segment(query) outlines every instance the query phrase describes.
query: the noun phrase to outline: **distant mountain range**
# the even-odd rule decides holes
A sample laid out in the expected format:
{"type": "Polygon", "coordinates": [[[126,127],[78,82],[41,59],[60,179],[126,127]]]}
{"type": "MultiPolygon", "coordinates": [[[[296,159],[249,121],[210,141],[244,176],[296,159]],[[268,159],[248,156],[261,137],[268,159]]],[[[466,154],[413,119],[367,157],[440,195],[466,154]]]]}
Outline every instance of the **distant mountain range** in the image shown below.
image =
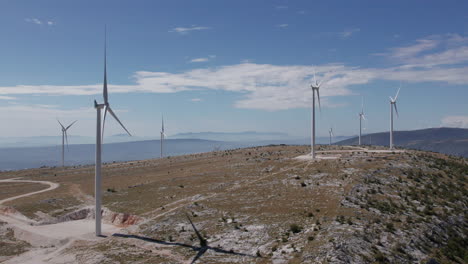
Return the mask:
{"type": "MultiPolygon", "coordinates": [[[[45,136],[23,137],[0,137],[0,148],[9,148],[32,147],[40,147],[61,145],[62,139],[61,134],[56,136],[45,136]]],[[[104,142],[109,143],[113,143],[133,141],[149,140],[155,138],[143,137],[130,137],[127,135],[123,136],[120,134],[116,135],[108,136],[104,138],[104,142]]],[[[74,135],[68,135],[69,144],[91,144],[95,143],[95,137],[91,137],[74,135]]]]}
{"type": "Polygon", "coordinates": [[[170,138],[175,139],[202,139],[209,140],[232,141],[249,141],[270,140],[274,140],[297,139],[297,137],[292,137],[286,133],[274,132],[264,132],[248,131],[243,132],[199,132],[191,133],[193,132],[183,133],[179,133],[171,136],[170,138]]]}
{"type": "MultiPolygon", "coordinates": [[[[247,131],[243,132],[209,132],[181,133],[173,135],[169,135],[166,139],[198,139],[215,141],[236,142],[250,143],[254,142],[258,144],[310,144],[310,138],[291,136],[286,133],[274,132],[264,132],[247,131]]],[[[23,137],[0,137],[0,148],[13,148],[36,147],[56,146],[61,145],[62,139],[61,135],[55,136],[45,136],[23,137]]],[[[115,143],[141,141],[154,140],[159,140],[158,136],[153,137],[131,136],[131,137],[126,134],[117,134],[103,138],[105,143],[115,143]]],[[[69,145],[88,144],[95,144],[95,138],[86,136],[68,135],[69,145]]],[[[329,141],[328,137],[316,137],[317,143],[326,143],[329,141]]],[[[334,137],[334,141],[338,141],[350,138],[344,136],[334,137]]]]}
{"type": "MultiPolygon", "coordinates": [[[[438,152],[453,155],[468,157],[468,129],[460,128],[428,128],[430,129],[425,129],[409,131],[394,131],[394,142],[396,146],[407,148],[438,152]]],[[[364,145],[374,145],[389,146],[389,132],[383,132],[364,135],[361,140],[364,145]]],[[[354,137],[349,139],[341,141],[335,144],[344,145],[358,145],[358,137],[354,137]]]]}
{"type": "MultiPolygon", "coordinates": [[[[191,133],[193,132],[176,134],[169,137],[172,139],[200,139],[221,141],[236,142],[251,142],[271,144],[310,144],[310,138],[306,138],[302,137],[292,136],[286,133],[274,132],[266,132],[247,131],[243,132],[201,132],[191,133]]],[[[317,137],[316,140],[319,144],[329,143],[329,137],[317,137]]],[[[332,140],[338,141],[350,138],[349,136],[337,136],[332,140]]]]}

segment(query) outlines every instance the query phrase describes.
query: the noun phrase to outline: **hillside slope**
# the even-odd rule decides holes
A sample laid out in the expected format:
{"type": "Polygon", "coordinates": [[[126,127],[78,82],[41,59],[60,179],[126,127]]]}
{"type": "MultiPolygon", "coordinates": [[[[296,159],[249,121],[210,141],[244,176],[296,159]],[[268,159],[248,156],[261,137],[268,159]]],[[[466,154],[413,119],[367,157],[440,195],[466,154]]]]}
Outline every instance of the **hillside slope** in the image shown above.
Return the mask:
{"type": "MultiPolygon", "coordinates": [[[[325,159],[312,162],[295,158],[309,151],[307,146],[269,146],[196,154],[160,159],[108,164],[103,167],[104,217],[108,224],[118,224],[120,231],[98,240],[84,237],[58,240],[48,250],[58,257],[81,263],[285,263],[464,263],[468,260],[467,200],[468,160],[435,153],[408,151],[400,153],[367,152],[363,149],[333,146],[319,147],[329,153],[341,153],[341,159],[325,159]],[[123,222],[115,223],[117,212],[123,222]]],[[[30,218],[47,223],[88,217],[85,207],[92,204],[94,189],[93,167],[65,168],[50,168],[0,173],[0,179],[19,177],[61,183],[58,189],[5,203],[30,218]]],[[[40,250],[25,236],[14,238],[15,225],[0,222],[0,231],[9,230],[9,236],[0,238],[0,242],[16,246],[11,249],[26,253],[17,257],[13,251],[0,252],[13,263],[18,263],[29,251],[40,250]]],[[[18,185],[0,186],[0,192],[13,196],[25,192],[18,185]]],[[[89,221],[89,237],[92,237],[93,223],[89,221]]]]}
{"type": "MultiPolygon", "coordinates": [[[[458,128],[429,128],[431,129],[426,129],[410,131],[394,131],[394,144],[400,147],[430,151],[459,156],[468,157],[468,129],[458,128]]],[[[364,135],[362,138],[362,144],[366,145],[373,144],[371,145],[388,146],[389,144],[389,132],[383,132],[364,135]]],[[[352,138],[335,143],[338,145],[358,145],[358,137],[354,137],[352,138]]]]}

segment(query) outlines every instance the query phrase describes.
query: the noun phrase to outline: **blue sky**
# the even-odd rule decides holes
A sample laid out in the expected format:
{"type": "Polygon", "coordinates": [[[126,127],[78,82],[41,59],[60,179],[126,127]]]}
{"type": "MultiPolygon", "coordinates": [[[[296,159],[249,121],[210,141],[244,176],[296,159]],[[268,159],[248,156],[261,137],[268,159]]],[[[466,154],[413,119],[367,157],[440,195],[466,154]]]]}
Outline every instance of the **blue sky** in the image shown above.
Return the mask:
{"type": "MultiPolygon", "coordinates": [[[[103,52],[103,30],[106,23],[108,30],[108,74],[111,106],[132,133],[141,136],[159,136],[161,114],[165,115],[167,135],[183,132],[218,131],[230,132],[251,130],[288,133],[294,136],[306,137],[310,134],[311,81],[314,68],[321,81],[322,112],[318,119],[318,136],[326,136],[331,125],[339,136],[358,134],[358,114],[363,96],[367,115],[366,132],[388,131],[389,121],[389,96],[393,96],[401,82],[402,88],[398,103],[400,117],[395,122],[396,130],[404,130],[443,126],[468,127],[468,14],[468,3],[462,1],[316,1],[27,1],[0,1],[0,122],[7,125],[0,133],[2,137],[49,135],[61,134],[56,117],[66,122],[79,121],[69,134],[94,136],[95,114],[92,103],[95,98],[102,102],[103,52]]],[[[109,135],[123,132],[112,119],[105,131],[109,135]]]]}

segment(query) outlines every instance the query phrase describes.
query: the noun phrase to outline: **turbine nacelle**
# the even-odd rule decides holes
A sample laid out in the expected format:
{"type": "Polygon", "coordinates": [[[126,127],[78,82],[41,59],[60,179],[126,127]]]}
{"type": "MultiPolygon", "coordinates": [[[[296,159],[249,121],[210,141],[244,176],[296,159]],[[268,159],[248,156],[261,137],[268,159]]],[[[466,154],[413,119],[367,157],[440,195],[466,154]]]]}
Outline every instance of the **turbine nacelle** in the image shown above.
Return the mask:
{"type": "Polygon", "coordinates": [[[321,111],[321,106],[320,95],[319,90],[322,83],[322,81],[320,82],[318,82],[316,78],[316,73],[314,68],[314,79],[315,87],[313,83],[311,86],[313,92],[315,89],[317,93],[317,97],[319,106],[319,110],[321,111]]]}
{"type": "Polygon", "coordinates": [[[362,112],[358,114],[358,117],[364,120],[366,120],[365,116],[366,115],[362,112]]]}
{"type": "Polygon", "coordinates": [[[68,150],[68,138],[67,131],[71,126],[77,122],[77,120],[73,121],[71,124],[66,127],[57,119],[57,120],[60,125],[62,130],[63,136],[66,142],[67,148],[68,150]]]}
{"type": "Polygon", "coordinates": [[[396,94],[394,98],[393,99],[390,95],[389,97],[392,110],[393,109],[395,109],[395,111],[398,118],[399,116],[397,106],[397,100],[401,87],[401,83],[400,86],[398,89],[396,94]]]}

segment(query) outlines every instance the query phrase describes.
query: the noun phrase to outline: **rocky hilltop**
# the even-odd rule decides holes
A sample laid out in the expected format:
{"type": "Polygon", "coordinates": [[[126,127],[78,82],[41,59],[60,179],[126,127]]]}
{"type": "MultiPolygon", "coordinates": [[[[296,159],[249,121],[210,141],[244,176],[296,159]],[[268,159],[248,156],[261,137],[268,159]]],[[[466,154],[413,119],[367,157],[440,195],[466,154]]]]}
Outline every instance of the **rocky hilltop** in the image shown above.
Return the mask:
{"type": "MultiPolygon", "coordinates": [[[[468,160],[434,153],[410,150],[394,152],[343,146],[320,147],[319,160],[297,159],[310,150],[304,146],[269,146],[205,153],[160,159],[108,164],[104,167],[104,208],[123,220],[132,219],[130,224],[116,225],[112,217],[105,217],[106,223],[115,227],[107,237],[98,239],[85,236],[64,242],[58,240],[46,263],[59,263],[68,260],[84,263],[462,263],[468,262],[467,239],[467,192],[468,160]]],[[[77,221],[76,216],[91,217],[82,210],[92,205],[93,185],[93,167],[71,167],[64,169],[50,168],[4,173],[0,175],[1,179],[19,177],[60,183],[60,187],[51,191],[7,202],[4,205],[37,222],[54,227],[53,221],[77,221]]],[[[8,220],[12,210],[4,210],[1,227],[4,233],[1,243],[15,243],[14,252],[0,251],[9,262],[27,259],[28,253],[38,250],[31,242],[14,236],[20,228],[8,220]]],[[[8,190],[8,195],[25,192],[17,186],[8,190]]],[[[89,234],[95,226],[89,221],[89,234]]],[[[5,190],[1,183],[0,190],[5,190]]]]}
{"type": "MultiPolygon", "coordinates": [[[[463,157],[468,158],[468,128],[457,128],[442,127],[438,128],[432,128],[408,131],[394,131],[394,141],[396,146],[412,149],[437,152],[452,155],[462,156],[463,157]]],[[[362,144],[367,145],[389,146],[389,132],[383,132],[381,133],[377,133],[367,134],[362,136],[362,144]]],[[[335,143],[339,145],[358,145],[358,136],[335,143]]]]}

